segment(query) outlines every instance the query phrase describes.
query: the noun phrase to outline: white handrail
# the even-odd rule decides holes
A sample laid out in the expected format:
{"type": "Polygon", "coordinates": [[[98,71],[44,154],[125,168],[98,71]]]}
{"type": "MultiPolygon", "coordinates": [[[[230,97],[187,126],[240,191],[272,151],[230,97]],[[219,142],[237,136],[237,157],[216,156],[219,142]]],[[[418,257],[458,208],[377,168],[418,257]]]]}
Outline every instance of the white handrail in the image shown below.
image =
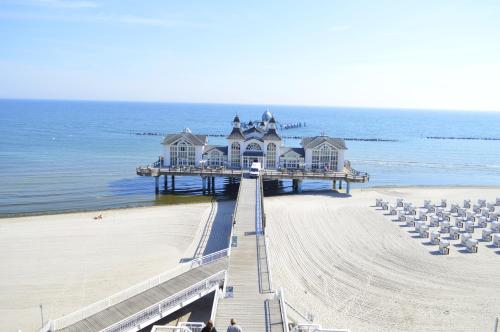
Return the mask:
{"type": "Polygon", "coordinates": [[[178,326],[187,328],[192,332],[201,332],[201,330],[205,327],[205,323],[201,322],[179,322],[178,326]]]}
{"type": "Polygon", "coordinates": [[[289,332],[288,318],[287,318],[285,301],[283,288],[280,288],[278,295],[281,312],[282,320],[282,324],[283,322],[285,332],[289,332]]]}
{"type": "Polygon", "coordinates": [[[191,262],[191,266],[192,268],[207,264],[222,258],[230,256],[229,255],[229,248],[226,248],[210,254],[197,258],[193,259],[191,262]]]}
{"type": "Polygon", "coordinates": [[[129,298],[139,294],[191,269],[191,262],[182,263],[175,267],[154,277],[132,286],[108,297],[102,300],[98,301],[78,310],[61,317],[57,319],[53,320],[53,330],[61,329],[93,315],[112,306],[124,301],[129,298]]]}
{"type": "Polygon", "coordinates": [[[208,232],[212,225],[215,218],[214,214],[215,208],[215,203],[216,201],[213,197],[211,200],[211,208],[206,222],[203,231],[200,241],[196,250],[195,253],[194,257],[201,257],[202,255],[202,250],[204,250],[206,246],[209,236],[208,232]]]}
{"type": "Polygon", "coordinates": [[[103,332],[116,332],[129,330],[131,328],[140,326],[143,323],[148,321],[157,316],[161,317],[163,312],[176,306],[186,300],[196,295],[200,295],[204,293],[208,293],[213,288],[218,288],[220,284],[225,278],[226,271],[221,271],[171,296],[116,323],[100,331],[103,332]]]}
{"type": "Polygon", "coordinates": [[[165,326],[155,325],[154,327],[153,325],[151,332],[195,332],[193,331],[187,327],[181,326],[168,326],[170,325],[165,326]]]}
{"type": "MultiPolygon", "coordinates": [[[[185,263],[182,263],[175,267],[154,277],[114,294],[102,300],[98,301],[76,311],[52,321],[50,326],[52,330],[60,329],[66,327],[95,314],[110,307],[156,286],[183,273],[188,271],[193,268],[210,263],[222,258],[226,257],[230,254],[228,249],[223,249],[223,250],[201,257],[185,263]]],[[[46,329],[39,332],[50,331],[46,329]]]]}
{"type": "Polygon", "coordinates": [[[305,319],[306,322],[312,323],[314,321],[308,317],[307,317],[296,308],[289,303],[289,302],[285,300],[285,304],[289,307],[297,314],[304,319],[305,319]]]}
{"type": "Polygon", "coordinates": [[[298,324],[298,325],[294,327],[291,331],[292,332],[350,332],[350,330],[348,329],[336,329],[322,328],[321,325],[317,324],[298,324]]]}

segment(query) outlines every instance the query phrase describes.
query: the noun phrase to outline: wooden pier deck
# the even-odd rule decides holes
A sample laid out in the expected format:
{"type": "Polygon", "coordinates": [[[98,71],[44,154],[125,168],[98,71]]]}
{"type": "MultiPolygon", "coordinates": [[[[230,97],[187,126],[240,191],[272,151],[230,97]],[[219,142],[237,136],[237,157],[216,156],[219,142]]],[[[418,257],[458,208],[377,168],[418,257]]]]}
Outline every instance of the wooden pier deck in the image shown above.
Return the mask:
{"type": "Polygon", "coordinates": [[[228,261],[226,257],[210,263],[190,270],[159,285],[99,312],[62,329],[57,329],[57,331],[72,332],[77,332],[81,331],[94,332],[100,331],[137,313],[195,284],[207,278],[216,273],[227,269],[228,261]]]}
{"type": "MultiPolygon", "coordinates": [[[[278,180],[282,179],[305,180],[330,180],[352,182],[359,182],[363,183],[369,181],[369,174],[362,172],[358,172],[352,169],[346,168],[340,172],[318,170],[314,171],[297,169],[295,170],[290,169],[284,170],[273,170],[263,169],[261,172],[261,177],[266,180],[278,180]]],[[[163,176],[189,176],[212,177],[228,177],[239,178],[243,175],[248,173],[249,170],[225,168],[224,167],[216,168],[182,167],[140,166],[135,169],[138,176],[152,176],[156,177],[163,176]]]]}
{"type": "Polygon", "coordinates": [[[281,319],[281,311],[279,301],[274,299],[270,292],[271,287],[266,263],[264,237],[256,232],[257,228],[257,221],[256,214],[258,201],[257,196],[257,179],[242,178],[241,182],[240,195],[235,216],[236,223],[233,234],[236,238],[237,245],[231,249],[231,255],[229,260],[228,275],[226,290],[233,290],[224,298],[219,301],[215,322],[216,326],[222,329],[229,324],[231,318],[234,318],[244,331],[260,332],[277,331],[284,332],[283,325],[281,319]]]}

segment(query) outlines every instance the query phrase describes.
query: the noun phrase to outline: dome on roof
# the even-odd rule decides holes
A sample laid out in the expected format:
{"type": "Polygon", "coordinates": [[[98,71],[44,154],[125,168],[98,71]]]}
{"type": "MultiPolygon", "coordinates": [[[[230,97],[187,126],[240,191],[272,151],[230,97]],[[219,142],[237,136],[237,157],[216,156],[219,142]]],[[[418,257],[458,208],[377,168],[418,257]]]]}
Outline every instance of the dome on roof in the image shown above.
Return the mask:
{"type": "Polygon", "coordinates": [[[239,115],[235,115],[234,120],[233,118],[233,122],[240,122],[240,120],[238,116],[239,115]]]}
{"type": "Polygon", "coordinates": [[[248,124],[248,126],[253,126],[253,122],[251,120],[248,124]]]}
{"type": "Polygon", "coordinates": [[[269,120],[270,123],[275,123],[276,122],[274,116],[270,118],[272,119],[269,120]]]}
{"type": "Polygon", "coordinates": [[[262,117],[262,121],[267,122],[273,117],[272,113],[268,110],[267,110],[263,113],[262,117]]]}

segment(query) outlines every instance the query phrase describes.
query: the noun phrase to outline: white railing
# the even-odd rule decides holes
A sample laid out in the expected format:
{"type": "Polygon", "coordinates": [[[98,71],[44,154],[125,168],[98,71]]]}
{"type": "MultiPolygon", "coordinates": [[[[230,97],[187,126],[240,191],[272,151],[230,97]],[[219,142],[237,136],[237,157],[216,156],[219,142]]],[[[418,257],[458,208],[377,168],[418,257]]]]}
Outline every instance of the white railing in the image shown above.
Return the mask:
{"type": "Polygon", "coordinates": [[[81,309],[52,321],[51,331],[58,330],[73,324],[130,298],[156,286],[166,281],[191,269],[191,262],[182,263],[172,269],[140,283],[114,294],[104,299],[89,305],[81,309]]]}
{"type": "Polygon", "coordinates": [[[138,329],[142,328],[156,319],[163,316],[184,302],[194,298],[195,297],[200,298],[214,290],[216,290],[226,278],[226,271],[221,271],[195,284],[178,293],[167,298],[149,307],[114,324],[100,331],[103,332],[113,332],[128,331],[132,329],[138,329]]]}
{"type": "Polygon", "coordinates": [[[50,322],[39,331],[42,332],[52,331],[66,327],[93,315],[143,292],[169,280],[196,267],[204,265],[225,257],[229,256],[229,249],[223,249],[223,250],[201,257],[185,263],[182,263],[172,269],[154,277],[114,294],[109,297],[104,299],[64,316],[50,322]]]}
{"type": "Polygon", "coordinates": [[[283,288],[279,288],[281,289],[277,292],[277,297],[279,301],[283,327],[285,332],[289,332],[289,327],[288,320],[286,312],[286,307],[283,288]]]}
{"type": "Polygon", "coordinates": [[[271,265],[270,260],[269,249],[268,245],[269,239],[267,235],[264,235],[264,239],[266,254],[266,261],[268,273],[268,277],[269,281],[270,291],[273,292],[273,282],[271,270],[271,265]]]}
{"type": "Polygon", "coordinates": [[[261,178],[257,179],[256,198],[256,235],[260,235],[263,233],[261,209],[262,208],[261,201],[261,188],[260,184],[261,178]]]}
{"type": "Polygon", "coordinates": [[[230,252],[230,248],[227,248],[198,258],[193,259],[191,262],[191,266],[192,268],[204,265],[229,256],[230,252]]]}
{"type": "Polygon", "coordinates": [[[152,328],[151,332],[195,332],[187,327],[173,326],[160,326],[156,325],[152,328]]]}
{"type": "Polygon", "coordinates": [[[308,317],[302,313],[296,308],[287,301],[285,299],[285,304],[294,312],[307,322],[309,323],[313,323],[313,319],[310,317],[308,317]]]}
{"type": "Polygon", "coordinates": [[[189,329],[189,331],[194,332],[201,332],[201,330],[205,327],[205,323],[201,322],[181,322],[177,325],[180,327],[183,327],[189,329]]]}
{"type": "MultiPolygon", "coordinates": [[[[214,297],[212,305],[210,320],[215,321],[218,305],[219,300],[222,296],[223,298],[223,290],[216,290],[215,294],[214,292],[214,297]]],[[[224,282],[224,286],[225,284],[227,282],[224,282]]]]}
{"type": "Polygon", "coordinates": [[[215,200],[213,197],[211,200],[211,208],[205,224],[201,239],[195,252],[194,257],[201,257],[204,249],[205,249],[209,238],[209,229],[210,231],[212,226],[215,218],[215,206],[216,208],[215,200]]]}
{"type": "Polygon", "coordinates": [[[350,332],[350,330],[348,329],[334,329],[322,328],[321,325],[317,324],[298,324],[297,326],[293,327],[291,331],[289,332],[350,332]]]}

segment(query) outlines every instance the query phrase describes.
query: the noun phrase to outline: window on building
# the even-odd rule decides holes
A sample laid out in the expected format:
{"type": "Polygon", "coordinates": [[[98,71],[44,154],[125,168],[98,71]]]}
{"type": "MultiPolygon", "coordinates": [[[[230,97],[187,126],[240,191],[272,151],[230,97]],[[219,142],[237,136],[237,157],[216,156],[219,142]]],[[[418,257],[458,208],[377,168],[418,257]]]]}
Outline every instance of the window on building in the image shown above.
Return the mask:
{"type": "Polygon", "coordinates": [[[223,158],[222,154],[218,151],[216,150],[212,150],[209,154],[208,158],[208,162],[209,166],[222,166],[223,164],[223,158]]]}
{"type": "Polygon", "coordinates": [[[317,148],[312,150],[312,162],[311,169],[332,170],[337,170],[338,151],[326,144],[324,144],[317,148]]]}
{"type": "Polygon", "coordinates": [[[261,151],[261,148],[259,144],[255,143],[250,143],[246,148],[247,151],[261,151]]]}
{"type": "Polygon", "coordinates": [[[171,145],[170,148],[171,165],[178,166],[184,166],[188,165],[195,166],[195,149],[194,145],[184,141],[180,141],[171,145]]]}
{"type": "Polygon", "coordinates": [[[236,142],[233,142],[231,146],[231,167],[235,167],[237,168],[241,167],[241,157],[240,144],[236,142]]]}
{"type": "Polygon", "coordinates": [[[267,147],[266,164],[266,168],[270,169],[274,169],[276,166],[276,145],[273,143],[269,143],[267,147]]]}

